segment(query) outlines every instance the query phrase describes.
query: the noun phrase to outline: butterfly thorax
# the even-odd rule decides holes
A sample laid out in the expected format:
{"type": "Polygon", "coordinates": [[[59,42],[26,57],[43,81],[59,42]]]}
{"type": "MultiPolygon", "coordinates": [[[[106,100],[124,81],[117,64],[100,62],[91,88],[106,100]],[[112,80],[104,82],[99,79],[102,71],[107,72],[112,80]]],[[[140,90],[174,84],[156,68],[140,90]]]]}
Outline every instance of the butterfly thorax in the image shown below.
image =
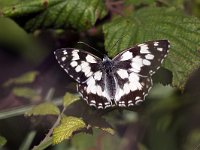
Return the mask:
{"type": "Polygon", "coordinates": [[[103,67],[102,70],[104,70],[104,74],[105,86],[106,91],[107,89],[108,95],[109,95],[111,100],[114,99],[116,92],[116,82],[114,76],[114,69],[115,71],[114,66],[112,60],[110,59],[105,55],[103,59],[102,66],[103,67]]]}

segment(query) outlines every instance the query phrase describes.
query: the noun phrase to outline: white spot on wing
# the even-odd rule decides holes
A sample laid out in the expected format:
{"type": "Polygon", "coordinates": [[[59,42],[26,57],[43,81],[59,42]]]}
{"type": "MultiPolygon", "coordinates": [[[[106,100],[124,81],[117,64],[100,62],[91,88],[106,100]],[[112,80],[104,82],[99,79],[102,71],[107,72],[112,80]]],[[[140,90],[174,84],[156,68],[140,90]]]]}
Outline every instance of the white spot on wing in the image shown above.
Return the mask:
{"type": "Polygon", "coordinates": [[[128,106],[134,106],[134,104],[133,103],[129,103],[128,106]]]}
{"type": "Polygon", "coordinates": [[[123,89],[125,94],[131,93],[130,92],[129,84],[127,83],[125,83],[123,89]]]}
{"type": "Polygon", "coordinates": [[[73,61],[69,64],[73,67],[76,67],[78,65],[77,61],[73,61]]]}
{"type": "Polygon", "coordinates": [[[67,53],[66,49],[65,51],[64,49],[63,54],[66,55],[67,53]]]}
{"type": "Polygon", "coordinates": [[[134,103],[137,105],[138,105],[142,102],[144,101],[142,100],[138,100],[134,103]]]}
{"type": "Polygon", "coordinates": [[[159,42],[154,42],[154,46],[158,46],[159,42]]]}
{"type": "Polygon", "coordinates": [[[87,78],[88,77],[91,75],[92,75],[91,68],[92,67],[89,66],[82,68],[82,70],[87,78]]]}
{"type": "Polygon", "coordinates": [[[76,72],[80,72],[81,70],[81,66],[79,64],[75,69],[76,72]]]}
{"type": "Polygon", "coordinates": [[[130,81],[129,86],[131,91],[141,90],[142,88],[142,86],[139,81],[139,76],[133,72],[132,72],[129,77],[129,83],[130,81]]]}
{"type": "Polygon", "coordinates": [[[73,56],[72,60],[79,60],[80,59],[78,54],[75,50],[74,52],[73,50],[72,55],[73,56]]]}
{"type": "Polygon", "coordinates": [[[130,51],[126,51],[126,53],[125,51],[121,57],[121,61],[123,61],[131,59],[133,56],[131,52],[130,51]]]}
{"type": "Polygon", "coordinates": [[[87,87],[86,93],[87,91],[87,93],[91,93],[96,94],[96,87],[94,78],[92,76],[86,81],[88,82],[86,82],[88,86],[87,87]]]}
{"type": "Polygon", "coordinates": [[[148,45],[146,44],[142,44],[144,45],[138,45],[140,48],[140,53],[143,53],[141,54],[146,53],[150,53],[148,50],[148,45]]]}
{"type": "Polygon", "coordinates": [[[120,88],[118,88],[116,92],[115,99],[117,101],[119,101],[122,96],[124,95],[124,91],[120,88]]]}
{"type": "Polygon", "coordinates": [[[103,109],[103,106],[100,106],[99,104],[98,109],[103,109]]]}
{"type": "Polygon", "coordinates": [[[81,64],[80,64],[82,68],[82,69],[88,66],[90,64],[88,62],[82,61],[81,60],[81,64]]]}
{"type": "Polygon", "coordinates": [[[66,60],[66,57],[62,57],[61,60],[64,61],[66,60]]]}
{"type": "Polygon", "coordinates": [[[94,57],[88,54],[86,57],[87,62],[94,63],[96,63],[96,61],[94,57]]]}
{"type": "Polygon", "coordinates": [[[141,98],[138,96],[134,99],[137,100],[141,98]]]}
{"type": "Polygon", "coordinates": [[[96,101],[95,100],[91,100],[90,102],[96,104],[96,101]]]}
{"type": "Polygon", "coordinates": [[[137,74],[133,73],[131,73],[129,77],[129,81],[132,82],[137,81],[138,83],[139,79],[139,76],[137,74]]]}
{"type": "Polygon", "coordinates": [[[96,108],[96,104],[92,103],[88,104],[91,106],[95,106],[96,108]]]}
{"type": "Polygon", "coordinates": [[[133,105],[133,101],[131,99],[130,101],[129,99],[128,104],[131,104],[132,103],[133,105]]]}
{"type": "Polygon", "coordinates": [[[145,59],[143,60],[143,64],[148,66],[151,65],[151,62],[145,59]]]}
{"type": "Polygon", "coordinates": [[[136,56],[136,57],[132,59],[132,64],[131,62],[132,69],[129,69],[132,71],[137,73],[140,72],[141,68],[143,65],[142,58],[139,57],[141,56],[136,56]]]}
{"type": "Polygon", "coordinates": [[[157,48],[158,51],[163,51],[163,48],[157,48]]]}
{"type": "Polygon", "coordinates": [[[86,73],[86,77],[89,77],[94,73],[90,71],[87,75],[86,73]]]}
{"type": "Polygon", "coordinates": [[[98,72],[94,73],[94,79],[99,81],[100,79],[101,81],[102,73],[101,71],[96,71],[98,72]]]}
{"type": "Polygon", "coordinates": [[[123,79],[128,78],[128,74],[127,70],[122,69],[118,69],[117,72],[118,75],[123,79]]]}
{"type": "Polygon", "coordinates": [[[145,58],[151,60],[154,58],[154,55],[150,54],[147,54],[146,56],[145,54],[145,58]]]}
{"type": "Polygon", "coordinates": [[[98,85],[97,88],[97,95],[102,96],[102,90],[101,86],[98,85]]]}

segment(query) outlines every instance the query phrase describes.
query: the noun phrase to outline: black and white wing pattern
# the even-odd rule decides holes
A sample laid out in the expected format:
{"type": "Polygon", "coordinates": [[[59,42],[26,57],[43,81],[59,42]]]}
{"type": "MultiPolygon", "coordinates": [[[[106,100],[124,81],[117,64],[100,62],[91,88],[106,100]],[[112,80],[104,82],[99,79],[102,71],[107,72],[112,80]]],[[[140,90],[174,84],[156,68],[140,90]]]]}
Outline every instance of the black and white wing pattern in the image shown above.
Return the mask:
{"type": "Polygon", "coordinates": [[[120,53],[111,60],[106,56],[102,59],[90,53],[85,51],[72,48],[66,48],[60,49],[55,51],[55,55],[60,65],[69,75],[69,76],[77,81],[77,89],[80,94],[84,100],[89,104],[87,105],[93,106],[99,109],[103,109],[114,106],[125,107],[133,106],[138,104],[144,100],[149,91],[152,86],[152,81],[151,77],[160,66],[166,56],[167,56],[170,45],[168,40],[158,40],[156,41],[151,41],[141,44],[135,46],[131,48],[125,50],[120,53]]]}
{"type": "Polygon", "coordinates": [[[168,40],[158,40],[156,41],[151,41],[141,44],[137,45],[134,47],[127,49],[123,51],[119,54],[112,60],[116,69],[115,74],[116,82],[117,86],[116,91],[115,100],[118,106],[123,107],[127,107],[132,106],[141,102],[145,99],[145,97],[148,93],[152,86],[152,81],[151,77],[155,72],[156,70],[160,68],[161,64],[166,56],[167,56],[170,45],[168,40]]]}
{"type": "Polygon", "coordinates": [[[99,64],[102,60],[96,56],[92,54],[82,50],[71,48],[63,48],[55,51],[54,53],[58,62],[63,69],[68,73],[68,75],[79,83],[83,83],[84,82],[97,71],[99,70],[99,64]]]}
{"type": "Polygon", "coordinates": [[[170,46],[170,44],[168,40],[159,40],[155,41],[151,41],[141,44],[139,44],[135,46],[125,50],[120,53],[115,57],[113,59],[114,65],[118,68],[126,69],[127,70],[131,72],[134,72],[143,76],[152,76],[155,72],[157,70],[160,68],[161,64],[166,56],[167,56],[170,46]]]}
{"type": "Polygon", "coordinates": [[[98,57],[88,52],[82,50],[71,48],[62,48],[64,49],[59,49],[54,52],[55,55],[58,62],[63,69],[67,72],[70,77],[77,81],[77,89],[80,94],[85,101],[91,106],[97,107],[98,108],[102,108],[111,107],[111,104],[112,105],[110,101],[108,101],[109,97],[104,87],[105,87],[104,76],[105,76],[100,65],[103,61],[98,57]]]}

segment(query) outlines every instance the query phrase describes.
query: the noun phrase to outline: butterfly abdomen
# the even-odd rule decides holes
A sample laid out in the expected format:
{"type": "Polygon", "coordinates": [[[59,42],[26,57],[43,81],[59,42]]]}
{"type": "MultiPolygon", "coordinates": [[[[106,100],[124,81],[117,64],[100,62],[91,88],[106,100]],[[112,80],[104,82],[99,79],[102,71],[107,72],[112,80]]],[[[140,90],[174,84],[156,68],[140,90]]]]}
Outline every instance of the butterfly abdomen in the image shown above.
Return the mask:
{"type": "Polygon", "coordinates": [[[104,59],[102,63],[103,69],[104,71],[105,69],[105,87],[107,90],[111,100],[114,99],[116,92],[116,82],[114,78],[114,66],[112,62],[108,57],[104,57],[104,59]]]}

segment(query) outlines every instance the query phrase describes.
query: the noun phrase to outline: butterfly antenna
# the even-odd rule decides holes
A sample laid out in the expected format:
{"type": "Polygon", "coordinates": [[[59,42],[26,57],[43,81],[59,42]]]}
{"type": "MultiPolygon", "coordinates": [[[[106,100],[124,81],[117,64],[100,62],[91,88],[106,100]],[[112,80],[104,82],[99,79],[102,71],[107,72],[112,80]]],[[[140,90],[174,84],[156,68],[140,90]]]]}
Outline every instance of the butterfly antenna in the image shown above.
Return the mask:
{"type": "Polygon", "coordinates": [[[124,35],[123,37],[122,35],[122,38],[118,39],[111,48],[110,50],[112,50],[121,39],[126,36],[128,35],[124,35]]]}
{"type": "Polygon", "coordinates": [[[78,42],[77,43],[85,45],[91,48],[96,51],[100,54],[103,55],[100,51],[95,48],[84,42],[80,42],[82,41],[78,42]]]}

